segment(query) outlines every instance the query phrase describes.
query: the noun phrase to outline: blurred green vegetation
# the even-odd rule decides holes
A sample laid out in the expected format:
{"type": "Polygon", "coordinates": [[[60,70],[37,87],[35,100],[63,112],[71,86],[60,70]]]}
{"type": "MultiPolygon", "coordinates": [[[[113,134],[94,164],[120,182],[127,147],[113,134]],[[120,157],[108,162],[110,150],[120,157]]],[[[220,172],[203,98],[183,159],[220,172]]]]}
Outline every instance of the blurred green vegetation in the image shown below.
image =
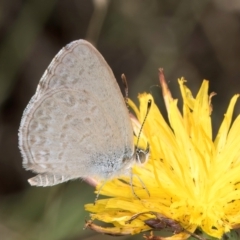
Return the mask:
{"type": "MultiPolygon", "coordinates": [[[[84,211],[83,206],[87,200],[92,201],[95,199],[92,189],[88,188],[85,183],[73,182],[68,183],[50,188],[30,188],[19,194],[12,195],[2,199],[0,209],[0,227],[1,239],[20,239],[24,240],[31,239],[72,239],[79,234],[82,230],[85,223],[85,220],[89,218],[87,213],[84,211]]],[[[86,231],[83,235],[89,235],[86,231]]]]}
{"type": "MultiPolygon", "coordinates": [[[[90,41],[96,45],[114,71],[116,78],[120,83],[120,74],[125,73],[129,82],[130,96],[137,103],[137,94],[145,91],[152,92],[160,108],[165,112],[163,103],[158,85],[158,68],[163,67],[170,87],[175,98],[179,97],[177,78],[184,76],[188,81],[188,85],[195,94],[204,78],[210,80],[210,90],[219,93],[213,100],[213,129],[216,133],[231,96],[240,91],[240,2],[224,0],[154,0],[150,1],[140,0],[131,1],[127,0],[51,0],[47,1],[31,0],[0,0],[0,7],[0,147],[1,151],[0,160],[0,239],[26,240],[45,239],[49,240],[82,239],[113,239],[113,237],[100,235],[88,230],[83,230],[84,224],[89,215],[84,209],[84,204],[94,201],[95,196],[91,187],[80,181],[70,182],[49,188],[35,188],[28,185],[27,180],[32,174],[22,169],[17,136],[18,128],[23,110],[34,93],[41,76],[56,53],[66,44],[74,40],[82,38],[90,41]]],[[[142,239],[142,235],[121,237],[117,239],[142,239]]],[[[236,114],[240,113],[238,104],[236,114]]]]}

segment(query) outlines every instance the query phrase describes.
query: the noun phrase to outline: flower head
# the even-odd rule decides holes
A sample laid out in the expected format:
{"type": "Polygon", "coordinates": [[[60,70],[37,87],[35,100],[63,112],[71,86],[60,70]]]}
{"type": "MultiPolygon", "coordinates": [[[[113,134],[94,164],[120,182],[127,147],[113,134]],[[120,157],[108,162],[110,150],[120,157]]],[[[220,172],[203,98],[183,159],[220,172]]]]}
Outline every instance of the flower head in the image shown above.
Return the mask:
{"type": "MultiPolygon", "coordinates": [[[[135,112],[139,122],[143,123],[147,109],[147,102],[151,100],[152,104],[143,128],[143,134],[149,143],[150,149],[149,161],[143,166],[134,166],[132,184],[128,176],[106,182],[99,193],[109,197],[104,199],[97,200],[95,204],[87,204],[85,209],[93,213],[90,218],[113,224],[113,227],[103,228],[89,222],[90,227],[98,231],[115,235],[134,234],[158,228],[170,227],[174,235],[165,239],[185,239],[198,228],[210,236],[220,238],[223,234],[240,225],[240,143],[240,135],[238,131],[240,127],[240,115],[232,123],[232,117],[235,104],[239,95],[235,95],[231,100],[215,140],[212,136],[211,105],[211,98],[213,94],[208,95],[208,81],[204,80],[195,98],[187,87],[183,78],[178,80],[183,100],[183,109],[182,113],[178,110],[177,100],[173,99],[164,78],[163,71],[160,69],[160,82],[162,87],[164,99],[168,115],[168,123],[163,117],[159,109],[155,104],[152,96],[146,93],[139,95],[140,105],[138,109],[131,100],[129,104],[135,112]]],[[[142,141],[143,146],[145,141],[142,141]]]]}

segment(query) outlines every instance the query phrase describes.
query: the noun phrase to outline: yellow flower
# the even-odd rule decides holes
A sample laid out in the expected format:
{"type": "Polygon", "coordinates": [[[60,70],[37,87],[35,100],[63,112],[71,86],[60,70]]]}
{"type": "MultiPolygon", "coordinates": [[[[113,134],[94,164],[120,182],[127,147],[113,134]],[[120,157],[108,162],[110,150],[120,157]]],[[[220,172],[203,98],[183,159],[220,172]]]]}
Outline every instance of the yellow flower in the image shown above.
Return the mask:
{"type": "Polygon", "coordinates": [[[153,229],[155,224],[160,220],[173,219],[172,229],[175,235],[166,239],[185,239],[189,237],[189,232],[194,232],[197,227],[208,235],[219,238],[224,234],[240,224],[240,136],[239,132],[240,126],[240,115],[232,123],[232,117],[235,104],[239,95],[235,95],[231,100],[215,140],[212,136],[211,105],[211,98],[208,94],[208,81],[204,80],[195,99],[190,90],[186,87],[184,78],[178,80],[183,100],[183,110],[181,114],[177,106],[177,100],[173,99],[164,78],[162,69],[160,72],[160,82],[162,87],[164,99],[168,115],[168,123],[162,116],[151,95],[146,93],[139,95],[140,105],[139,109],[129,100],[130,106],[135,112],[140,124],[145,119],[149,98],[152,102],[143,130],[150,147],[150,159],[144,166],[133,166],[134,175],[131,187],[129,178],[114,179],[106,183],[99,193],[109,197],[104,199],[97,200],[95,204],[89,204],[85,205],[86,210],[92,212],[91,216],[92,220],[96,219],[104,222],[113,224],[113,227],[102,228],[88,221],[90,228],[109,234],[116,235],[135,234],[153,229]],[[174,224],[183,228],[179,232],[174,224]],[[146,224],[150,219],[154,219],[152,224],[146,224]],[[142,188],[144,183],[146,189],[142,188]]]}

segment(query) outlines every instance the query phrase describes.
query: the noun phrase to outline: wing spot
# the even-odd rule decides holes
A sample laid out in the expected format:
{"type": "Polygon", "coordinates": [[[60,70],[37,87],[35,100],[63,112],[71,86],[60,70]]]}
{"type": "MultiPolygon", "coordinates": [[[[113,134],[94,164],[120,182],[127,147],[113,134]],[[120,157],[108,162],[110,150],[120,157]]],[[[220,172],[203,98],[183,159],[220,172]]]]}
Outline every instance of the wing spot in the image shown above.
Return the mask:
{"type": "Polygon", "coordinates": [[[66,94],[66,92],[62,92],[64,93],[60,93],[58,97],[59,97],[64,105],[69,107],[73,107],[76,103],[76,101],[74,97],[72,96],[74,95],[66,94]]]}
{"type": "Polygon", "coordinates": [[[60,160],[64,159],[63,158],[64,153],[62,152],[61,151],[58,155],[58,159],[60,160]]]}
{"type": "Polygon", "coordinates": [[[83,75],[84,71],[83,67],[81,70],[80,68],[79,75],[79,76],[83,75]]]}
{"type": "Polygon", "coordinates": [[[64,124],[62,127],[63,130],[65,130],[69,129],[69,125],[68,124],[64,124]]]}
{"type": "Polygon", "coordinates": [[[37,118],[42,116],[44,114],[42,109],[40,109],[36,111],[35,114],[35,115],[37,118]]]}
{"type": "Polygon", "coordinates": [[[67,66],[71,68],[72,68],[76,65],[77,61],[75,58],[69,55],[66,55],[63,59],[63,63],[67,66]]]}
{"type": "Polygon", "coordinates": [[[62,133],[60,135],[61,140],[62,139],[66,138],[66,134],[62,133]]]}
{"type": "Polygon", "coordinates": [[[82,125],[82,123],[80,119],[76,118],[72,120],[71,123],[74,127],[75,126],[82,125]]]}
{"type": "Polygon", "coordinates": [[[88,117],[87,117],[84,119],[84,123],[89,124],[91,123],[91,119],[88,117]]]}
{"type": "Polygon", "coordinates": [[[76,84],[78,82],[78,78],[74,77],[73,76],[70,80],[70,81],[72,84],[76,84]]]}
{"type": "Polygon", "coordinates": [[[46,74],[48,75],[52,74],[52,70],[49,66],[46,70],[46,74]]]}
{"type": "Polygon", "coordinates": [[[46,124],[39,124],[39,132],[43,132],[48,131],[48,125],[46,124]]]}
{"type": "Polygon", "coordinates": [[[29,126],[29,130],[31,131],[36,130],[38,126],[38,122],[34,121],[32,121],[29,126]]]}
{"type": "Polygon", "coordinates": [[[68,114],[65,116],[65,120],[68,121],[72,119],[74,117],[72,115],[68,114]]]}
{"type": "Polygon", "coordinates": [[[96,105],[95,105],[90,108],[90,112],[91,114],[95,114],[98,113],[98,109],[96,105]]]}
{"type": "Polygon", "coordinates": [[[44,102],[43,101],[43,106],[47,108],[48,109],[52,110],[52,109],[56,108],[55,102],[52,100],[49,99],[47,100],[44,102]]]}
{"type": "Polygon", "coordinates": [[[36,137],[33,135],[29,135],[29,141],[30,145],[34,145],[37,141],[36,137]]]}

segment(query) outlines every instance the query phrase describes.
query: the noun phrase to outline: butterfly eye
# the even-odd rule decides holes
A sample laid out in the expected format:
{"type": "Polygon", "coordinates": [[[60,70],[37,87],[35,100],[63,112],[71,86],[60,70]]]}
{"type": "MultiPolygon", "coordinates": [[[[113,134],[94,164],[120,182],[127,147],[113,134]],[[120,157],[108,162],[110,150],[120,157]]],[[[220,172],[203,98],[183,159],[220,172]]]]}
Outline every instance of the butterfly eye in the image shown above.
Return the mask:
{"type": "Polygon", "coordinates": [[[149,145],[148,145],[146,150],[140,149],[141,148],[136,148],[135,152],[136,156],[136,162],[140,164],[144,164],[148,159],[149,155],[149,145]]]}

